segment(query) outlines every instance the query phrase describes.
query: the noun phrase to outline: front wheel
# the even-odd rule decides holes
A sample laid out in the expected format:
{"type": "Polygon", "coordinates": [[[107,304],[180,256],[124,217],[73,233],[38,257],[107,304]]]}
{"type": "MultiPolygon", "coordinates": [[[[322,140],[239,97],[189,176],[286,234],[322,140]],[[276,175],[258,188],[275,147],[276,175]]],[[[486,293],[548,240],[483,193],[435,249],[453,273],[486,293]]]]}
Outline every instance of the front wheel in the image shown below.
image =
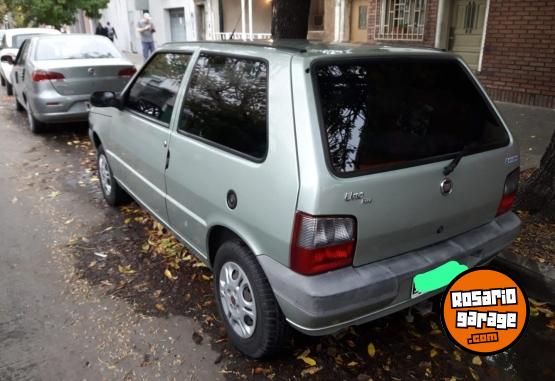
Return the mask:
{"type": "Polygon", "coordinates": [[[128,201],[128,197],[124,190],[119,185],[114,177],[105,152],[101,144],[97,149],[97,164],[100,180],[101,189],[104,197],[107,203],[112,206],[116,206],[124,203],[128,201]]]}
{"type": "Polygon", "coordinates": [[[270,285],[257,259],[244,243],[237,239],[228,241],[221,245],[217,252],[214,265],[215,273],[214,288],[219,311],[231,341],[241,352],[253,358],[260,358],[276,352],[284,347],[290,335],[290,328],[276,300],[270,285]]]}
{"type": "Polygon", "coordinates": [[[16,109],[17,111],[21,112],[25,110],[24,108],[17,98],[17,96],[14,96],[16,109]]]}

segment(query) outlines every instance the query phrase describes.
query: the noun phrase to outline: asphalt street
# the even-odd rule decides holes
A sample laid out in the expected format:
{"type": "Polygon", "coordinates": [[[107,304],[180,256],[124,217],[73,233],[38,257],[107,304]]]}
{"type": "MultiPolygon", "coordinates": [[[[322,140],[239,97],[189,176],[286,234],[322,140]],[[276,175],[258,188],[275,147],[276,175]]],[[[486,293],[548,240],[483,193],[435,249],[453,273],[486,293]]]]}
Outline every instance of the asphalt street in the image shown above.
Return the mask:
{"type": "Polygon", "coordinates": [[[107,297],[90,289],[86,282],[75,277],[72,259],[64,249],[68,241],[81,231],[109,220],[113,211],[100,201],[100,195],[90,183],[91,177],[80,164],[79,143],[87,141],[86,126],[59,126],[38,137],[28,131],[25,113],[16,113],[13,98],[2,95],[0,99],[0,381],[36,380],[163,379],[211,380],[221,378],[218,366],[213,364],[217,356],[207,344],[196,345],[190,338],[199,327],[191,320],[180,316],[155,319],[137,314],[123,301],[107,297]],[[144,366],[153,361],[157,366],[144,366]]]}

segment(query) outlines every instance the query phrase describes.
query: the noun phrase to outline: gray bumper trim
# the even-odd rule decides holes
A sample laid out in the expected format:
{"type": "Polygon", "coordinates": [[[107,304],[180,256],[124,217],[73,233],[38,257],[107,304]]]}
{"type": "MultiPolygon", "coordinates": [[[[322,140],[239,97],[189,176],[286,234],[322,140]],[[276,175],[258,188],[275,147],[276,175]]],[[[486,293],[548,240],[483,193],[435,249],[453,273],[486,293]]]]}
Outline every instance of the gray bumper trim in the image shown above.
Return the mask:
{"type": "Polygon", "coordinates": [[[440,292],[440,290],[411,299],[412,289],[412,280],[415,275],[431,269],[451,260],[456,260],[470,267],[482,265],[490,261],[494,255],[511,243],[518,233],[520,225],[520,219],[513,213],[506,213],[487,224],[442,242],[394,257],[358,267],[350,267],[314,276],[305,276],[294,272],[285,266],[264,255],[257,257],[267,276],[279,303],[290,324],[306,334],[317,335],[332,333],[350,325],[363,323],[390,314],[426,299],[440,292]]]}

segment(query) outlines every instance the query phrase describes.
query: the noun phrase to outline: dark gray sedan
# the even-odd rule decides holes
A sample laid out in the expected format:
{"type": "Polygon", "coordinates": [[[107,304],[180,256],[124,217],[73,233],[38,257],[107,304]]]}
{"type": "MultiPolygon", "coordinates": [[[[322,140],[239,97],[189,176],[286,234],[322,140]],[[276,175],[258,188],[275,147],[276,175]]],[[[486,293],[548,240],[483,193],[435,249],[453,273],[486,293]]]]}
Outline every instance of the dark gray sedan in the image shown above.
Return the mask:
{"type": "Polygon", "coordinates": [[[21,111],[26,110],[28,115],[30,128],[34,132],[39,132],[45,123],[58,123],[87,121],[91,93],[100,90],[121,91],[136,70],[133,64],[121,55],[108,38],[101,36],[74,34],[72,35],[44,36],[33,37],[25,41],[15,59],[5,56],[1,57],[2,61],[13,64],[11,76],[14,89],[16,108],[21,111]]]}

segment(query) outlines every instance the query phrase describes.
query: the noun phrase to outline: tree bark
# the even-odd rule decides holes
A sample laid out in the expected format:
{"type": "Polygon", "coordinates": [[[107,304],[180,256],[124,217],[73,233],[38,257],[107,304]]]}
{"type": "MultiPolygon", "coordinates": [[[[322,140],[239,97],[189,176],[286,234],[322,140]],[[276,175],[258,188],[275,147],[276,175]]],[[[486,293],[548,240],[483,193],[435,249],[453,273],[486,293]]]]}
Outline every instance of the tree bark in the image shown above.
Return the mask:
{"type": "Polygon", "coordinates": [[[308,30],[308,21],[310,6],[310,0],[274,0],[272,3],[272,15],[271,32],[273,40],[282,39],[306,39],[308,30]]]}
{"type": "Polygon", "coordinates": [[[534,172],[534,173],[523,186],[518,198],[516,208],[526,210],[533,214],[537,213],[551,221],[555,221],[555,133],[554,131],[549,145],[541,160],[539,169],[534,172]]]}

